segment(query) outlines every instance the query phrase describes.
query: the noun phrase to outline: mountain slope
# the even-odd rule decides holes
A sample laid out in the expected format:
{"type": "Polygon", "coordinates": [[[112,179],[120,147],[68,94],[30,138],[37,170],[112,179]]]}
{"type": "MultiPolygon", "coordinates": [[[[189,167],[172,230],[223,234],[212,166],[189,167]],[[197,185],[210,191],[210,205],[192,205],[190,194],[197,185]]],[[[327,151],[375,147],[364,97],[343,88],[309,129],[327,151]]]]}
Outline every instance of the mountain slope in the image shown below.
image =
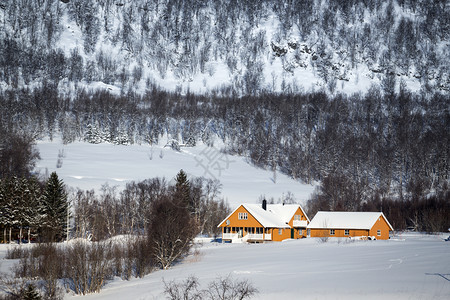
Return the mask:
{"type": "Polygon", "coordinates": [[[389,85],[389,78],[395,75],[397,84],[403,80],[410,90],[449,90],[450,49],[449,45],[450,23],[450,7],[447,1],[392,1],[370,0],[362,1],[310,0],[301,2],[264,0],[254,1],[174,1],[170,0],[146,1],[94,1],[84,0],[48,1],[29,1],[7,0],[0,6],[0,50],[4,54],[0,66],[3,70],[0,80],[2,90],[26,86],[32,87],[45,81],[57,84],[61,92],[67,93],[76,87],[105,88],[118,92],[131,90],[142,92],[150,85],[155,84],[172,91],[207,93],[215,90],[222,93],[255,94],[265,91],[288,92],[319,90],[351,92],[367,90],[370,85],[389,85]]]}

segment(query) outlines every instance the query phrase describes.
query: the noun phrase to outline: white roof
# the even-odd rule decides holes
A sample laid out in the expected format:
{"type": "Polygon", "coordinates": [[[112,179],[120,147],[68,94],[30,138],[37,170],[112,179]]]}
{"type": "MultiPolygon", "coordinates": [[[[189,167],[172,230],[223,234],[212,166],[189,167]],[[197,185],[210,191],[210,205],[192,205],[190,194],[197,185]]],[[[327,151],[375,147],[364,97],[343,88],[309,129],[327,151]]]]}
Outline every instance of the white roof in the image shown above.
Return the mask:
{"type": "MultiPolygon", "coordinates": [[[[302,212],[303,212],[302,208],[297,203],[296,205],[292,204],[287,205],[277,204],[267,204],[267,210],[263,209],[261,204],[241,204],[263,227],[268,228],[290,228],[288,223],[294,215],[299,206],[302,212]]],[[[219,225],[226,221],[240,206],[239,206],[222,221],[219,225]]]]}
{"type": "Polygon", "coordinates": [[[365,229],[370,230],[373,226],[380,216],[384,218],[391,230],[394,230],[382,212],[337,212],[319,211],[314,217],[311,222],[307,227],[309,229],[322,229],[326,228],[345,229],[365,229]]]}
{"type": "Polygon", "coordinates": [[[269,210],[269,204],[266,211],[264,210],[261,205],[257,204],[242,204],[247,211],[256,219],[257,219],[262,226],[266,228],[270,227],[281,228],[287,228],[291,227],[286,223],[290,220],[286,221],[280,216],[269,210]]]}
{"type": "Polygon", "coordinates": [[[299,207],[300,207],[300,209],[307,219],[309,222],[309,218],[306,215],[301,207],[297,204],[267,204],[267,210],[281,217],[283,221],[288,222],[289,222],[299,207]]]}

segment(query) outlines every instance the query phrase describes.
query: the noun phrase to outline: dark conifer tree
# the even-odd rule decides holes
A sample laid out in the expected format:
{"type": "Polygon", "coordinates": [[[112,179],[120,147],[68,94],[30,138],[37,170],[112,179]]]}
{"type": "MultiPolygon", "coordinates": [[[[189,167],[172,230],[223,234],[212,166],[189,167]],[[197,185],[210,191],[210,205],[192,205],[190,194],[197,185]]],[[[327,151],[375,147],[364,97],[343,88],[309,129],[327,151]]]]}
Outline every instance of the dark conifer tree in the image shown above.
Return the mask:
{"type": "Polygon", "coordinates": [[[193,210],[191,198],[190,193],[190,183],[188,179],[187,178],[187,174],[181,169],[177,175],[176,178],[176,182],[174,196],[174,201],[187,208],[191,211],[193,210]]]}
{"type": "Polygon", "coordinates": [[[25,204],[26,213],[25,215],[24,224],[28,229],[27,238],[30,243],[31,229],[36,230],[41,226],[41,222],[45,214],[42,201],[42,191],[39,183],[36,178],[32,177],[27,182],[27,192],[28,198],[25,204]]]}
{"type": "Polygon", "coordinates": [[[8,216],[7,211],[8,205],[7,207],[6,186],[6,180],[4,179],[0,179],[0,224],[3,228],[4,229],[3,234],[3,242],[6,243],[7,237],[6,239],[6,234],[8,222],[8,216]]]}
{"type": "Polygon", "coordinates": [[[63,181],[59,179],[57,173],[53,172],[48,180],[43,196],[43,213],[42,228],[44,235],[43,234],[44,239],[50,242],[60,240],[66,235],[65,231],[67,224],[69,206],[66,192],[64,186],[63,181]]]}
{"type": "Polygon", "coordinates": [[[9,242],[13,241],[12,240],[12,227],[17,225],[18,217],[18,211],[17,198],[15,194],[16,190],[16,183],[18,182],[17,177],[12,177],[14,178],[9,178],[3,179],[2,189],[3,197],[2,214],[2,220],[4,227],[4,238],[6,242],[6,236],[7,228],[9,231],[9,242]]]}
{"type": "Polygon", "coordinates": [[[21,299],[28,300],[41,300],[42,298],[36,288],[33,284],[28,284],[26,288],[23,292],[23,298],[21,299]]]}

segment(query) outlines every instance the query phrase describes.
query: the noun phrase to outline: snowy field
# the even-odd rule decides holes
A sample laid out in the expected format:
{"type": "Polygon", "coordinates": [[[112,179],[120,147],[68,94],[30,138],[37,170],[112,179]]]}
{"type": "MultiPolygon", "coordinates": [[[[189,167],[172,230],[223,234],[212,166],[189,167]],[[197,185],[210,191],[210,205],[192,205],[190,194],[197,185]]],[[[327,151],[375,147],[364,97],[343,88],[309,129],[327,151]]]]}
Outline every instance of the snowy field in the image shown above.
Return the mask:
{"type": "MultiPolygon", "coordinates": [[[[165,298],[163,279],[167,282],[174,280],[180,282],[192,274],[198,278],[202,289],[206,288],[207,284],[217,277],[230,275],[236,280],[249,280],[260,292],[252,299],[432,299],[449,299],[450,291],[450,242],[444,242],[441,235],[400,234],[387,241],[362,241],[348,242],[333,240],[323,243],[317,239],[289,240],[284,242],[261,244],[227,244],[205,243],[199,247],[199,254],[189,257],[184,261],[168,270],[157,271],[143,278],[124,281],[117,279],[108,283],[100,293],[83,296],[82,299],[134,299],[149,300],[165,298]]],[[[3,258],[0,262],[3,272],[13,263],[3,258]]],[[[65,299],[80,299],[80,296],[67,294],[65,299]]],[[[6,246],[0,245],[0,255],[4,257],[6,246]]]]}
{"type": "Polygon", "coordinates": [[[316,239],[293,240],[279,243],[257,244],[221,244],[205,245],[200,248],[200,255],[187,260],[169,270],[155,272],[140,280],[124,281],[113,281],[100,294],[87,296],[86,299],[163,299],[163,277],[166,282],[173,280],[180,281],[194,274],[204,286],[217,277],[231,274],[236,280],[248,279],[260,292],[254,299],[369,299],[448,299],[450,292],[450,244],[437,236],[407,235],[386,241],[359,241],[351,243],[338,243],[334,241],[322,244],[316,239]]]}
{"type": "Polygon", "coordinates": [[[43,174],[56,171],[59,177],[69,186],[89,190],[93,189],[100,193],[101,186],[107,182],[110,186],[117,186],[119,191],[125,187],[126,182],[133,180],[137,181],[157,177],[163,177],[170,182],[182,168],[189,176],[202,176],[213,179],[218,179],[222,185],[222,195],[229,203],[231,208],[243,202],[256,203],[261,195],[269,199],[273,197],[276,201],[288,192],[293,193],[295,200],[303,204],[314,190],[314,186],[300,183],[285,175],[256,168],[249,164],[243,157],[226,155],[219,151],[220,146],[210,147],[200,144],[195,147],[184,147],[178,152],[168,147],[164,147],[165,142],[159,145],[134,145],[124,146],[108,144],[91,144],[84,142],[75,142],[64,146],[58,139],[51,141],[38,141],[37,146],[42,159],[37,163],[36,170],[43,174]],[[60,159],[60,168],[56,167],[60,159]]]}

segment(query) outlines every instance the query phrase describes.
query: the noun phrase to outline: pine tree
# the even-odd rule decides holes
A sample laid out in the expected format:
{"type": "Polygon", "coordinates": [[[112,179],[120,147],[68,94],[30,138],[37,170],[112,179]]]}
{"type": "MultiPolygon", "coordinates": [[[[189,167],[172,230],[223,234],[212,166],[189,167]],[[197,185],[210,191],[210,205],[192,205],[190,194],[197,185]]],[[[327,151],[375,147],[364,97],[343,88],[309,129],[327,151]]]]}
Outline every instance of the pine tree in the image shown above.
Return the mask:
{"type": "Polygon", "coordinates": [[[0,224],[4,229],[4,235],[3,242],[6,243],[6,231],[8,220],[7,215],[7,211],[6,192],[5,181],[4,179],[0,179],[0,224]]]}
{"type": "Polygon", "coordinates": [[[67,195],[65,191],[63,181],[58,178],[56,172],[53,172],[47,182],[43,197],[43,211],[44,213],[42,223],[43,230],[46,236],[45,237],[50,241],[58,240],[64,237],[67,224],[67,221],[69,206],[67,199],[67,195]]]}
{"type": "Polygon", "coordinates": [[[29,213],[27,206],[30,200],[30,193],[28,187],[28,183],[27,179],[23,178],[15,178],[14,189],[14,203],[16,213],[15,218],[16,223],[19,227],[19,231],[18,240],[20,245],[23,238],[23,227],[26,226],[27,220],[27,216],[29,213]]]}
{"type": "Polygon", "coordinates": [[[175,187],[174,200],[181,205],[187,208],[192,212],[193,207],[192,206],[190,194],[190,183],[188,179],[187,178],[187,174],[181,169],[177,175],[176,178],[176,183],[175,187]]]}
{"type": "Polygon", "coordinates": [[[23,292],[22,297],[24,297],[20,299],[29,300],[38,300],[42,299],[36,288],[33,284],[28,284],[26,288],[23,292]]]}
{"type": "Polygon", "coordinates": [[[14,194],[16,190],[15,186],[18,178],[14,177],[12,178],[4,178],[2,181],[2,185],[1,192],[2,196],[0,200],[1,202],[1,219],[1,223],[4,227],[4,237],[5,243],[7,240],[6,236],[7,234],[7,229],[9,229],[9,243],[12,239],[12,227],[17,224],[17,213],[18,215],[16,199],[17,200],[14,194]]]}
{"type": "Polygon", "coordinates": [[[31,230],[32,228],[37,229],[40,225],[43,218],[44,212],[42,201],[42,192],[40,188],[39,183],[35,178],[32,178],[27,181],[28,197],[26,204],[26,209],[27,213],[25,216],[24,224],[28,229],[27,238],[30,243],[31,230]]]}

